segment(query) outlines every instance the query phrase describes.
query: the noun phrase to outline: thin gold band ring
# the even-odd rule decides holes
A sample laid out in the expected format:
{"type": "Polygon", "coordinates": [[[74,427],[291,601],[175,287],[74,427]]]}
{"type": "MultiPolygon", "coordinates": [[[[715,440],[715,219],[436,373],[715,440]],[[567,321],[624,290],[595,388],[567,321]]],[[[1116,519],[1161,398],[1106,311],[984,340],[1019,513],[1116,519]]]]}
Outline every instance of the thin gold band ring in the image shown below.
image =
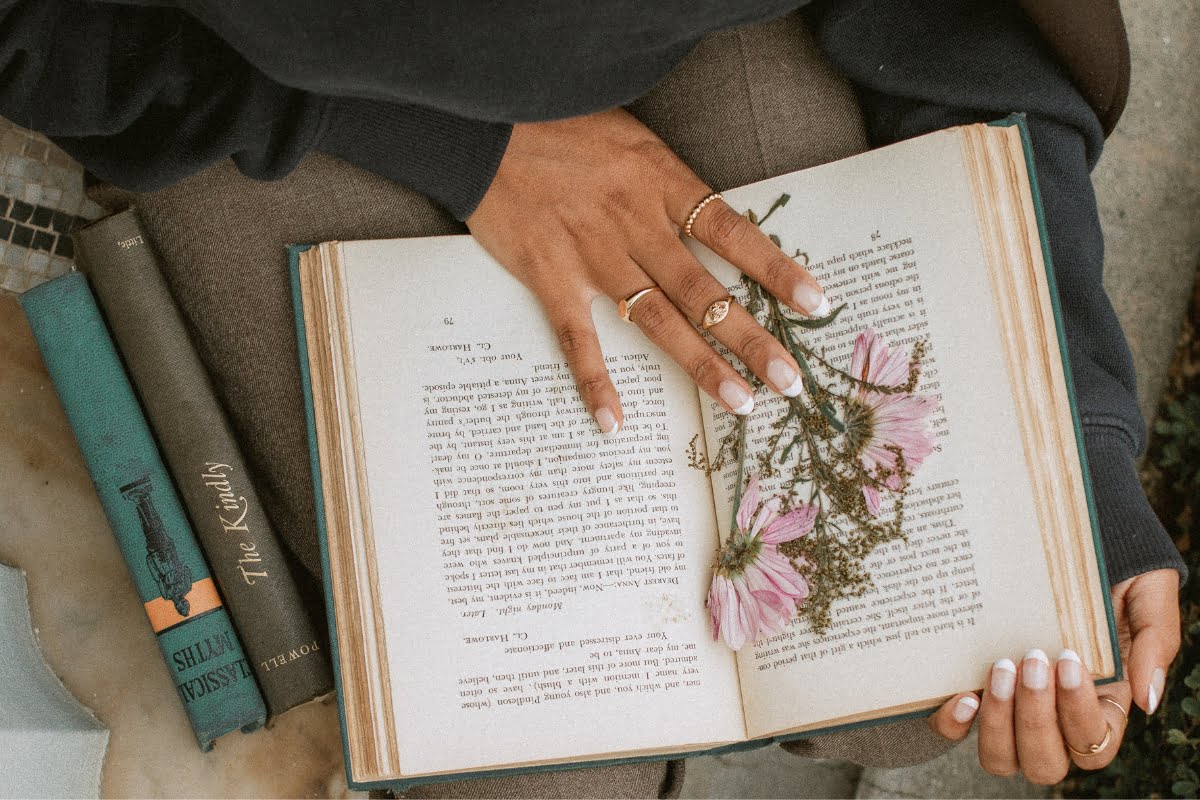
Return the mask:
{"type": "MultiPolygon", "coordinates": [[[[1064,738],[1064,742],[1069,750],[1075,755],[1083,757],[1092,756],[1097,754],[1105,749],[1110,744],[1114,731],[1111,724],[1106,719],[1106,732],[1101,742],[1097,744],[1089,745],[1087,750],[1083,751],[1077,750],[1068,742],[1064,738]]],[[[1122,705],[1116,701],[1108,697],[1101,697],[1100,700],[1109,703],[1118,708],[1126,723],[1128,722],[1128,713],[1122,705]]]]}
{"type": "Polygon", "coordinates": [[[647,295],[657,291],[662,291],[660,287],[656,285],[642,289],[636,292],[622,300],[618,304],[618,312],[621,318],[627,322],[631,322],[630,316],[636,303],[647,295]]]}

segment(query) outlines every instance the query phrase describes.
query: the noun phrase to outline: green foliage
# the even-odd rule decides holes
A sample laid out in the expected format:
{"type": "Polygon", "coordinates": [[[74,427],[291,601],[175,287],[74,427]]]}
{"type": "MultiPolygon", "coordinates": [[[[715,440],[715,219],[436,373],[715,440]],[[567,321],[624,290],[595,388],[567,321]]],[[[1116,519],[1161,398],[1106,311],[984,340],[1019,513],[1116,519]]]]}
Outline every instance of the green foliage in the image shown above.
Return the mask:
{"type": "Polygon", "coordinates": [[[1174,488],[1181,491],[1200,491],[1200,393],[1166,405],[1160,418],[1156,421],[1154,429],[1156,434],[1162,437],[1161,455],[1158,462],[1159,466],[1165,470],[1171,470],[1178,476],[1174,488]]]}

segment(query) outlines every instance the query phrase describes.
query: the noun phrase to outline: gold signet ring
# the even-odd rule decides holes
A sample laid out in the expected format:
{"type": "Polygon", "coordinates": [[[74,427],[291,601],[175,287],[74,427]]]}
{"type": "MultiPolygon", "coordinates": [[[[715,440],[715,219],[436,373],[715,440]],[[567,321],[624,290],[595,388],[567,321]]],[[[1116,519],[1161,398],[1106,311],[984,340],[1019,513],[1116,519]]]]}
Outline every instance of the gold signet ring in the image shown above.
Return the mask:
{"type": "Polygon", "coordinates": [[[651,293],[662,290],[657,286],[653,286],[640,290],[622,300],[618,304],[618,312],[620,317],[627,322],[631,322],[630,318],[634,305],[641,299],[651,293]]]}
{"type": "Polygon", "coordinates": [[[733,300],[732,296],[726,297],[711,304],[706,311],[702,321],[703,329],[706,331],[726,318],[730,310],[733,300]]]}

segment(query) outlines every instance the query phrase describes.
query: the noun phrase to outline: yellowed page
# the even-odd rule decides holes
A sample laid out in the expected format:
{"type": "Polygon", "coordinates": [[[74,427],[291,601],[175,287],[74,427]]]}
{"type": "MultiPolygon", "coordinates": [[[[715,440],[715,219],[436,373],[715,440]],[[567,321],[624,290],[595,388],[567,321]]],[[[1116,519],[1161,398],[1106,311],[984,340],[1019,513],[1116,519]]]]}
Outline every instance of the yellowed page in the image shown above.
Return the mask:
{"type": "MultiPolygon", "coordinates": [[[[866,562],[876,585],[865,597],[836,601],[833,627],[822,637],[798,623],[759,646],[743,648],[739,660],[749,732],[753,736],[981,687],[989,663],[1002,656],[1017,659],[1031,646],[1056,654],[1061,640],[991,292],[957,133],[945,132],[792,176],[786,176],[725,193],[734,208],[764,211],[785,191],[792,199],[763,226],[781,237],[785,250],[804,249],[833,304],[851,303],[834,325],[804,334],[809,343],[825,346],[831,362],[848,368],[855,333],[871,325],[891,344],[908,347],[917,338],[926,336],[930,347],[920,388],[941,402],[931,418],[937,449],[918,470],[905,506],[909,542],[884,545],[866,562]]],[[[733,474],[714,475],[718,519],[724,537],[730,516],[733,474]]],[[[761,444],[781,405],[764,393],[755,412],[755,439],[761,444]]],[[[729,416],[704,403],[710,448],[729,424],[729,416]]],[[[702,260],[732,286],[738,275],[702,246],[693,245],[702,260]]]]}
{"type": "Polygon", "coordinates": [[[702,427],[694,389],[685,376],[605,303],[596,305],[601,341],[627,413],[624,431],[605,438],[585,412],[545,317],[530,294],[466,236],[341,245],[347,291],[399,753],[405,775],[744,738],[734,658],[712,641],[703,604],[715,533],[710,484],[686,463],[686,443],[702,427]]]}

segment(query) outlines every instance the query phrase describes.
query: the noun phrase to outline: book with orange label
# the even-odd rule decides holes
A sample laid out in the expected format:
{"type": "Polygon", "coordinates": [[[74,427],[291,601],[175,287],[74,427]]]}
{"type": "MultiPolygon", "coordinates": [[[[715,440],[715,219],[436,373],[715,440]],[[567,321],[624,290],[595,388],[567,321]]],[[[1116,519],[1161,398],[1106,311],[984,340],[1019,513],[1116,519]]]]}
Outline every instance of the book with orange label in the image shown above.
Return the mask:
{"type": "Polygon", "coordinates": [[[255,730],[265,722],[266,710],[256,682],[121,363],[84,275],[74,272],[30,290],[19,298],[76,438],[134,584],[201,749],[208,750],[216,738],[235,729],[255,730]]]}

